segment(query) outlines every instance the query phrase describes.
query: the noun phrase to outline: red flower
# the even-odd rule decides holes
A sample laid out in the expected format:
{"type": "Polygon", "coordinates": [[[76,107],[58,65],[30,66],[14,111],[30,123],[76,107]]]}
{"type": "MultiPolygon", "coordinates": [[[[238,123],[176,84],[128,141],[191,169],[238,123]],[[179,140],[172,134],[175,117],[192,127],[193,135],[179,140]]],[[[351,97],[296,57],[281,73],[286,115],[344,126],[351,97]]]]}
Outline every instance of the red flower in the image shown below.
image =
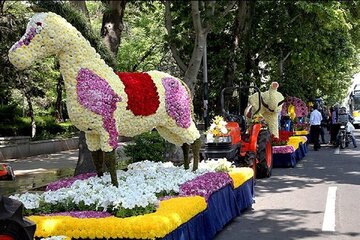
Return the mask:
{"type": "Polygon", "coordinates": [[[128,104],[127,109],[132,111],[135,116],[148,116],[154,114],[158,108],[160,104],[159,98],[156,86],[148,73],[140,73],[116,72],[116,73],[125,86],[125,91],[128,97],[128,104]]]}

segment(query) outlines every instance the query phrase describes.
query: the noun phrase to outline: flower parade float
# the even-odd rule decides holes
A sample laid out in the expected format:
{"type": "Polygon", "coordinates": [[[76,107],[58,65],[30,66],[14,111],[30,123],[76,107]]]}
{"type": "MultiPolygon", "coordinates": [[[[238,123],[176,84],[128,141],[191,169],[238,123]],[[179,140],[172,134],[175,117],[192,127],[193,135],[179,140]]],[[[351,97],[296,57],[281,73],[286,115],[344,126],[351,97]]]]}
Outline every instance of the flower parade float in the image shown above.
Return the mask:
{"type": "Polygon", "coordinates": [[[26,216],[36,224],[35,239],[211,239],[229,221],[253,204],[253,170],[249,168],[228,168],[219,160],[221,167],[208,169],[198,165],[220,165],[210,162],[198,163],[198,154],[200,146],[199,133],[192,118],[192,108],[191,97],[187,87],[182,81],[163,72],[153,71],[142,73],[115,73],[100,57],[85,38],[70,24],[63,18],[53,13],[37,13],[30,19],[24,36],[12,46],[9,52],[9,59],[18,69],[23,69],[48,56],[54,56],[59,59],[61,73],[64,79],[67,96],[67,107],[71,121],[80,130],[85,132],[87,145],[92,152],[97,174],[81,175],[49,184],[46,191],[11,196],[24,204],[26,216]],[[130,165],[127,171],[115,171],[114,150],[117,146],[117,139],[119,134],[130,137],[156,128],[160,135],[171,143],[182,146],[186,157],[190,144],[193,148],[194,158],[191,172],[189,160],[184,156],[184,168],[163,164],[159,165],[147,162],[130,165]],[[103,160],[110,174],[103,172],[102,166],[103,160]]]}
{"type": "MultiPolygon", "coordinates": [[[[67,98],[66,104],[71,122],[80,130],[85,132],[86,141],[89,149],[92,153],[96,169],[99,176],[103,174],[103,161],[108,168],[112,178],[112,182],[116,187],[115,156],[114,150],[118,145],[118,135],[131,137],[155,128],[164,139],[176,145],[183,146],[184,156],[188,156],[189,144],[193,145],[194,161],[193,170],[197,170],[200,146],[200,135],[192,118],[192,100],[187,86],[180,80],[165,73],[157,71],[130,73],[115,73],[105,62],[79,31],[59,15],[49,12],[35,14],[28,23],[25,35],[11,47],[8,54],[10,62],[19,69],[24,69],[30,66],[35,62],[49,56],[54,56],[59,60],[61,73],[64,79],[67,98]]],[[[184,167],[189,168],[189,159],[185,157],[184,162],[184,167]]]]}
{"type": "Polygon", "coordinates": [[[292,129],[295,131],[294,135],[302,136],[306,136],[308,133],[308,124],[304,122],[304,116],[305,118],[308,114],[308,108],[306,105],[306,103],[299,98],[292,96],[287,96],[283,105],[282,104],[281,115],[283,117],[288,117],[290,122],[289,126],[285,129],[289,131],[292,129]]]}
{"type": "Polygon", "coordinates": [[[272,82],[268,90],[261,93],[260,104],[258,100],[259,97],[257,92],[249,96],[249,105],[253,107],[252,111],[258,111],[259,114],[263,116],[269,127],[270,132],[276,137],[280,136],[279,135],[278,118],[278,113],[281,111],[284,100],[284,96],[277,90],[280,85],[276,82],[272,82]]]}
{"type": "Polygon", "coordinates": [[[46,191],[20,194],[9,196],[24,203],[28,219],[37,224],[35,238],[49,238],[62,235],[65,239],[197,239],[211,239],[232,219],[248,208],[253,204],[253,170],[249,168],[235,168],[224,159],[199,162],[198,170],[192,171],[177,167],[170,163],[163,163],[146,161],[130,164],[127,171],[118,171],[119,188],[112,185],[110,175],[106,172],[101,178],[94,174],[83,174],[75,177],[64,179],[48,184],[46,191]]]}
{"type": "Polygon", "coordinates": [[[267,106],[267,111],[273,111],[273,114],[267,114],[269,121],[273,121],[272,115],[275,114],[281,104],[283,98],[281,93],[277,92],[278,83],[273,82],[268,91],[261,93],[258,87],[252,86],[236,86],[223,88],[221,92],[221,108],[223,116],[216,116],[213,120],[211,125],[206,134],[206,140],[204,152],[206,158],[214,159],[225,158],[239,166],[245,166],[253,168],[257,178],[271,177],[272,168],[272,148],[270,140],[270,132],[276,130],[270,128],[260,113],[262,105],[267,106]],[[257,92],[249,97],[249,105],[245,113],[249,121],[246,120],[242,113],[225,109],[225,93],[237,93],[245,90],[249,91],[250,88],[257,92]]]}
{"type": "Polygon", "coordinates": [[[294,133],[290,131],[280,130],[278,138],[272,135],[273,155],[273,167],[295,167],[298,161],[305,157],[308,151],[307,142],[307,136],[294,136],[294,133]]]}

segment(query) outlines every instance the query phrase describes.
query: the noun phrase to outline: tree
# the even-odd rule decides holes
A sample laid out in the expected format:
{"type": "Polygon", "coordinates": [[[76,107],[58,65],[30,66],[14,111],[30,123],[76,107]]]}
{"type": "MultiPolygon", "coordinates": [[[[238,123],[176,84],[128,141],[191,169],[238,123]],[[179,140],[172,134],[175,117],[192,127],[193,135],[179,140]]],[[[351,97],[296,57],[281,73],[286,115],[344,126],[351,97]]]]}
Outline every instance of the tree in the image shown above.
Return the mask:
{"type": "MultiPolygon", "coordinates": [[[[197,78],[200,68],[208,33],[212,30],[214,24],[229,13],[235,4],[235,1],[228,2],[226,6],[224,6],[220,3],[213,1],[205,2],[207,1],[190,1],[192,24],[193,22],[193,31],[189,37],[194,40],[191,56],[188,61],[187,65],[177,49],[176,40],[176,34],[173,28],[172,9],[171,3],[173,5],[173,9],[177,9],[184,10],[184,6],[179,6],[179,4],[184,4],[184,2],[179,3],[175,2],[165,1],[165,23],[169,38],[169,43],[171,51],[176,62],[181,71],[184,73],[184,80],[193,95],[194,95],[197,82],[197,78]],[[201,8],[199,5],[200,2],[201,8]]],[[[185,8],[188,10],[187,5],[185,8]]]]}
{"type": "Polygon", "coordinates": [[[121,42],[121,35],[124,28],[123,21],[124,14],[127,2],[127,0],[121,0],[119,1],[103,1],[107,8],[105,12],[104,12],[101,30],[101,36],[105,44],[112,54],[115,58],[117,55],[118,49],[121,42]]]}

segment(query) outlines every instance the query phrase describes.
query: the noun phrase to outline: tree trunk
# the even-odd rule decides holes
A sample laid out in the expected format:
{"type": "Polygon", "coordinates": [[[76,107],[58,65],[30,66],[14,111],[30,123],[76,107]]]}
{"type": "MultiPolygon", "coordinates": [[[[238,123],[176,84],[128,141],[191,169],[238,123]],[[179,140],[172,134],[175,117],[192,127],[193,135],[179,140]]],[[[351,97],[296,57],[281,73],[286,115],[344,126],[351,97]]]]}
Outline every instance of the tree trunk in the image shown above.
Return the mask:
{"type": "Polygon", "coordinates": [[[74,176],[85,173],[96,172],[95,166],[93,161],[91,153],[88,148],[85,137],[85,134],[82,130],[79,135],[79,155],[77,164],[75,169],[74,176]]]}
{"type": "Polygon", "coordinates": [[[73,1],[69,1],[71,6],[72,6],[78,10],[80,10],[85,16],[89,23],[90,23],[90,17],[89,12],[86,5],[86,1],[84,0],[71,0],[73,1]]]}
{"type": "Polygon", "coordinates": [[[56,121],[61,122],[65,121],[64,120],[63,116],[62,99],[63,83],[63,79],[61,75],[58,79],[57,85],[56,87],[57,97],[55,105],[55,117],[56,121]]]}
{"type": "Polygon", "coordinates": [[[127,1],[125,0],[118,1],[109,1],[108,6],[109,9],[104,13],[102,23],[101,31],[101,35],[105,44],[110,51],[113,55],[113,57],[116,57],[121,41],[121,35],[124,27],[123,24],[123,18],[127,1]]]}
{"type": "Polygon", "coordinates": [[[34,138],[36,134],[36,125],[34,117],[34,113],[32,104],[31,100],[31,96],[29,92],[25,91],[25,95],[28,105],[28,116],[30,116],[31,120],[31,138],[34,138]]]}
{"type": "MultiPolygon", "coordinates": [[[[96,172],[91,152],[88,148],[85,137],[85,133],[82,131],[80,131],[79,136],[79,152],[77,164],[75,169],[74,176],[85,173],[96,172]]],[[[58,80],[57,89],[58,97],[56,103],[56,111],[58,115],[59,119],[63,119],[62,108],[62,94],[63,80],[62,78],[58,80]]],[[[70,4],[83,13],[87,19],[90,24],[90,18],[88,10],[86,6],[86,4],[85,0],[79,0],[74,1],[70,1],[70,4]]]]}
{"type": "MultiPolygon", "coordinates": [[[[254,14],[255,5],[255,1],[239,1],[237,5],[238,5],[237,13],[234,21],[232,39],[232,44],[229,57],[224,72],[223,81],[223,87],[233,87],[236,80],[235,75],[237,68],[237,64],[236,57],[240,51],[240,47],[243,42],[248,40],[251,33],[252,27],[252,18],[254,14]]],[[[242,91],[239,96],[240,98],[240,115],[244,110],[246,108],[247,104],[248,91],[242,91]]],[[[249,76],[251,69],[251,63],[249,66],[249,56],[251,61],[251,56],[247,54],[244,66],[245,64],[245,76],[249,76]]],[[[241,79],[241,83],[245,85],[249,85],[250,81],[249,77],[244,77],[244,79],[241,79]]],[[[219,108],[220,108],[220,95],[217,100],[219,108]]],[[[221,109],[216,110],[221,113],[221,109]]]]}
{"type": "MultiPolygon", "coordinates": [[[[227,7],[223,12],[219,14],[215,14],[214,8],[215,4],[215,1],[208,1],[210,2],[200,1],[190,1],[191,5],[191,12],[192,18],[195,34],[195,39],[194,48],[188,66],[182,61],[178,52],[176,46],[173,42],[169,42],[171,51],[174,58],[176,62],[179,67],[184,73],[184,81],[188,86],[190,90],[192,95],[194,95],[195,87],[197,83],[197,76],[200,69],[205,47],[207,35],[210,31],[212,26],[205,20],[216,17],[221,18],[228,14],[229,12],[236,3],[233,1],[228,2],[227,7]],[[206,15],[205,19],[201,17],[201,13],[199,7],[199,2],[203,3],[207,8],[206,15]]],[[[171,1],[165,1],[165,25],[168,33],[171,37],[172,32],[171,29],[172,29],[171,8],[171,1]]]]}

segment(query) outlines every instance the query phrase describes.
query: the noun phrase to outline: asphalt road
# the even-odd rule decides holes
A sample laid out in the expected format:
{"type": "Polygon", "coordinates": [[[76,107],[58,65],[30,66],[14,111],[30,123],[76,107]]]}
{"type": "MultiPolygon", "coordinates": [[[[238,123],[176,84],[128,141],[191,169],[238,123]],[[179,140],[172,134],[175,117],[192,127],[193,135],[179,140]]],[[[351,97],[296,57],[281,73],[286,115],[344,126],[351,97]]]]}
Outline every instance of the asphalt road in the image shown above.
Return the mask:
{"type": "MultiPolygon", "coordinates": [[[[255,203],[252,208],[231,222],[216,236],[215,240],[233,240],[237,239],[246,240],[254,239],[265,240],[291,240],[295,239],[318,240],[333,240],[360,239],[360,148],[353,148],[352,143],[349,148],[339,150],[325,145],[318,151],[314,151],[311,145],[305,158],[299,162],[295,168],[274,168],[271,178],[257,180],[255,188],[255,203]]],[[[360,139],[360,130],[356,130],[355,135],[358,140],[360,139]]]]}

